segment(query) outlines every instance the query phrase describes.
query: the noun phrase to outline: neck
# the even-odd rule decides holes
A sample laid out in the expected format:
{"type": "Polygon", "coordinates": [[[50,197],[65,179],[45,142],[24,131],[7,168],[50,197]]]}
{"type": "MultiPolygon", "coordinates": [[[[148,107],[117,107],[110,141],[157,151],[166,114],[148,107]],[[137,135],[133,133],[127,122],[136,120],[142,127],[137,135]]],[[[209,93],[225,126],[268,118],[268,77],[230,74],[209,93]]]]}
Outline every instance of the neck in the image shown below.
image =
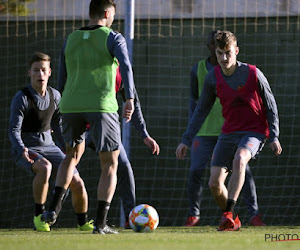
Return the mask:
{"type": "Polygon", "coordinates": [[[42,91],[38,92],[43,98],[46,94],[46,90],[40,90],[42,91]]]}
{"type": "Polygon", "coordinates": [[[88,23],[88,27],[89,26],[97,25],[106,26],[106,20],[104,19],[90,19],[88,23]]]}
{"type": "Polygon", "coordinates": [[[218,62],[216,57],[210,56],[208,59],[208,60],[210,63],[210,64],[214,65],[218,65],[218,62]]]}
{"type": "Polygon", "coordinates": [[[43,97],[46,95],[46,88],[38,89],[34,88],[39,95],[43,97]]]}
{"type": "Polygon", "coordinates": [[[222,71],[225,76],[230,76],[234,73],[237,66],[237,64],[236,62],[233,66],[227,69],[223,69],[222,67],[222,71]]]}

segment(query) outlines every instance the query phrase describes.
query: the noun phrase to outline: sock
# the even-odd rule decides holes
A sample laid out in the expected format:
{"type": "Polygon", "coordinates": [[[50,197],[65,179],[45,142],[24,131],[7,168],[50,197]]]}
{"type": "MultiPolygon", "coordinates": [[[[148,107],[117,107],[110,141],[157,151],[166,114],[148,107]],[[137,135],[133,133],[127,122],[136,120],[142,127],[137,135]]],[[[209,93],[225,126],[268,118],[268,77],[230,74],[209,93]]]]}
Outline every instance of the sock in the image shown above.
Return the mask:
{"type": "Polygon", "coordinates": [[[99,228],[104,228],[106,224],[107,216],[110,207],[110,203],[105,201],[100,201],[102,200],[98,201],[97,215],[96,222],[96,226],[99,228]]]}
{"type": "Polygon", "coordinates": [[[52,201],[49,208],[49,211],[55,211],[57,215],[60,213],[62,206],[62,202],[66,193],[66,190],[61,187],[56,186],[54,190],[52,201]]]}
{"type": "Polygon", "coordinates": [[[35,216],[37,216],[41,214],[43,214],[44,210],[45,212],[45,208],[44,204],[39,204],[35,203],[35,216]]]}
{"type": "Polygon", "coordinates": [[[234,208],[236,204],[236,201],[231,199],[229,199],[228,198],[226,207],[224,211],[225,212],[230,212],[234,213],[234,208]]]}
{"type": "Polygon", "coordinates": [[[87,217],[88,219],[87,213],[77,213],[76,216],[77,214],[77,219],[79,226],[80,226],[84,225],[87,221],[87,217]]]}

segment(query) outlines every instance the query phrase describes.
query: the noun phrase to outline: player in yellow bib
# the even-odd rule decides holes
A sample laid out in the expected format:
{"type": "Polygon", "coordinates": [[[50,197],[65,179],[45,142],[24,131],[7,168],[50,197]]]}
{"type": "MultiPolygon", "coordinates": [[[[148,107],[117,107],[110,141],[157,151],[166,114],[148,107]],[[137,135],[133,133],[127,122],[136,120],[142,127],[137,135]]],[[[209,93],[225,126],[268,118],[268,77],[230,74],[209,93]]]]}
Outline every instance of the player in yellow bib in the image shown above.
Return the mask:
{"type": "Polygon", "coordinates": [[[67,147],[66,157],[60,166],[56,182],[55,192],[49,210],[43,214],[42,218],[49,223],[54,223],[61,209],[61,201],[70,182],[70,176],[75,166],[79,161],[85,149],[85,141],[86,125],[90,124],[90,134],[100,158],[101,171],[97,191],[98,208],[93,234],[114,234],[119,233],[106,225],[106,221],[111,201],[115,191],[117,180],[117,171],[120,141],[121,143],[119,118],[117,113],[118,107],[115,90],[116,69],[118,60],[124,85],[126,100],[124,104],[123,117],[129,122],[134,110],[134,86],[132,69],[128,54],[126,42],[123,36],[110,28],[114,20],[116,5],[113,0],[91,0],[89,8],[90,19],[88,25],[71,33],[65,42],[60,62],[60,73],[64,71],[65,84],[62,93],[60,108],[63,119],[63,134],[67,147]]]}

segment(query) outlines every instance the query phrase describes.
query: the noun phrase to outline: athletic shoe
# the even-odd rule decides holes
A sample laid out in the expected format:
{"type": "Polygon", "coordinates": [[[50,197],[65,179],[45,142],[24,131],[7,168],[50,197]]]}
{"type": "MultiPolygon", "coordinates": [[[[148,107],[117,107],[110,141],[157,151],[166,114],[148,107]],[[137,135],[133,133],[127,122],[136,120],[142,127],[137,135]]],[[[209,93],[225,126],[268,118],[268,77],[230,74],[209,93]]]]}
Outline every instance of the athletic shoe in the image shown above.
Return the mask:
{"type": "Polygon", "coordinates": [[[239,231],[241,227],[241,221],[239,219],[238,214],[234,220],[234,226],[231,228],[227,228],[222,231],[239,231]]]}
{"type": "Polygon", "coordinates": [[[232,228],[234,227],[235,223],[233,219],[233,217],[232,212],[224,212],[222,216],[221,221],[219,225],[219,231],[224,231],[225,229],[232,228]]]}
{"type": "Polygon", "coordinates": [[[105,224],[104,228],[97,228],[95,227],[93,231],[93,234],[117,234],[119,233],[108,226],[106,225],[105,224]]]}
{"type": "Polygon", "coordinates": [[[260,217],[260,215],[256,215],[256,216],[251,217],[250,221],[250,225],[253,226],[266,226],[266,225],[262,220],[260,217]]]}
{"type": "Polygon", "coordinates": [[[41,219],[41,220],[47,223],[51,226],[52,225],[56,222],[57,216],[55,211],[46,211],[42,214],[41,219]]]}
{"type": "Polygon", "coordinates": [[[129,222],[130,221],[125,221],[124,225],[124,229],[131,229],[129,222]]]}
{"type": "Polygon", "coordinates": [[[78,225],[78,229],[81,231],[93,231],[94,227],[94,222],[95,221],[91,220],[87,222],[83,225],[82,226],[78,225]]]}
{"type": "Polygon", "coordinates": [[[198,216],[189,216],[186,221],[184,225],[186,227],[193,227],[198,225],[200,221],[200,217],[198,216]]]}
{"type": "Polygon", "coordinates": [[[37,216],[34,216],[33,223],[34,221],[34,226],[36,231],[45,232],[50,232],[50,229],[49,224],[41,220],[41,218],[42,214],[41,214],[37,216]]]}

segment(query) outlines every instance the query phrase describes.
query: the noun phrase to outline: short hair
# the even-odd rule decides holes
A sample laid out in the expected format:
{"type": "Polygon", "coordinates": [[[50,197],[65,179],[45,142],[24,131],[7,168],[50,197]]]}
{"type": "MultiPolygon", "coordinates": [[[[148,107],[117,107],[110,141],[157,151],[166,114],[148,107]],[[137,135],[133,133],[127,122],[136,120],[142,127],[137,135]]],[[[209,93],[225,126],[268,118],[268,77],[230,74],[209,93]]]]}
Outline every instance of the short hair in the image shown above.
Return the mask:
{"type": "Polygon", "coordinates": [[[108,8],[112,6],[116,9],[116,3],[113,1],[115,0],[91,0],[89,7],[89,14],[90,18],[96,18],[96,17],[100,18],[104,16],[104,11],[108,8]]]}
{"type": "Polygon", "coordinates": [[[231,32],[226,30],[224,31],[218,31],[215,35],[215,45],[221,49],[226,49],[232,44],[238,45],[237,44],[237,39],[235,35],[231,32]]]}
{"type": "Polygon", "coordinates": [[[215,37],[216,33],[220,31],[221,30],[214,30],[210,32],[207,37],[207,44],[210,44],[211,42],[215,43],[215,37]]]}
{"type": "Polygon", "coordinates": [[[44,53],[40,52],[34,52],[34,53],[30,58],[28,62],[28,64],[29,70],[34,62],[46,61],[50,62],[51,60],[50,56],[44,53]]]}

